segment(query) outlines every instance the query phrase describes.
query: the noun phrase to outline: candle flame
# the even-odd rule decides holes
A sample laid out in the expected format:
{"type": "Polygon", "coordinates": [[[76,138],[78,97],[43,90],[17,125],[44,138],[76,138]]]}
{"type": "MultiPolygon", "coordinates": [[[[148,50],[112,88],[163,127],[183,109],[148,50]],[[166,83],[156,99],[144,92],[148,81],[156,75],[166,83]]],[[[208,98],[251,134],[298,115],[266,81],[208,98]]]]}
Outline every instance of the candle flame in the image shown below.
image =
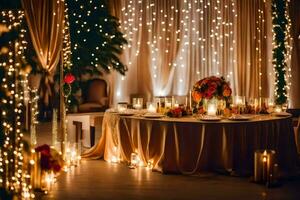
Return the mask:
{"type": "Polygon", "coordinates": [[[267,155],[267,151],[265,150],[264,149],[263,155],[267,155]]]}
{"type": "Polygon", "coordinates": [[[263,157],[263,162],[267,162],[267,157],[263,157]]]}

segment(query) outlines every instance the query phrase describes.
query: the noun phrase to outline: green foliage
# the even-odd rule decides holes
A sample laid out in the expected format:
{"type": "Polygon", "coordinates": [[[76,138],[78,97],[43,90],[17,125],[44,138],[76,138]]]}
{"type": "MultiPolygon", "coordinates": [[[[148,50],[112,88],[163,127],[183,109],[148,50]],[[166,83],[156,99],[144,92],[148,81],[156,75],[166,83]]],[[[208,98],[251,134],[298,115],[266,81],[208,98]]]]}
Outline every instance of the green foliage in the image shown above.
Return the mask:
{"type": "Polygon", "coordinates": [[[284,0],[272,0],[272,14],[273,20],[272,18],[274,37],[274,42],[275,46],[273,49],[273,64],[275,69],[275,73],[276,77],[275,76],[276,83],[275,100],[277,104],[282,104],[286,103],[287,99],[287,95],[286,80],[285,78],[286,74],[286,65],[287,67],[286,60],[287,50],[285,42],[286,42],[287,38],[287,30],[288,20],[286,14],[287,10],[286,1],[284,0]]]}
{"type": "Polygon", "coordinates": [[[102,71],[108,73],[112,70],[115,70],[124,76],[128,68],[120,61],[119,56],[122,52],[123,48],[122,47],[128,43],[119,29],[120,25],[118,19],[110,14],[106,0],[67,0],[70,29],[72,58],[71,57],[72,65],[69,71],[76,77],[76,81],[72,85],[72,92],[68,99],[69,106],[73,106],[78,104],[78,102],[74,95],[80,88],[86,85],[81,79],[82,75],[88,74],[92,76],[97,75],[102,75],[102,71]]]}
{"type": "Polygon", "coordinates": [[[113,69],[124,75],[127,70],[126,66],[122,64],[118,57],[119,54],[121,54],[123,45],[127,44],[127,42],[123,35],[119,30],[119,23],[117,18],[111,15],[107,6],[107,2],[104,0],[76,0],[78,1],[70,0],[68,2],[68,10],[70,26],[70,30],[72,50],[72,59],[73,67],[72,71],[77,77],[82,74],[86,73],[93,74],[101,74],[100,68],[108,72],[113,69]]]}

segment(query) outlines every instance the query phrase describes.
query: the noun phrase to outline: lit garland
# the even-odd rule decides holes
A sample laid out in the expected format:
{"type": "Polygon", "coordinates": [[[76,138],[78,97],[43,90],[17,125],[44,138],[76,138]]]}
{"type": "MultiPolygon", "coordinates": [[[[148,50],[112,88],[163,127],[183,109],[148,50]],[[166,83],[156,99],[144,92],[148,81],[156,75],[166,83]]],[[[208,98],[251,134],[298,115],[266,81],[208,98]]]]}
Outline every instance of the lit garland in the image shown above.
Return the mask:
{"type": "Polygon", "coordinates": [[[288,97],[288,91],[291,84],[289,80],[291,76],[290,72],[291,70],[288,65],[290,58],[291,48],[292,48],[290,44],[292,40],[291,41],[290,33],[291,23],[288,11],[289,1],[283,0],[272,0],[272,12],[273,34],[273,63],[275,74],[275,102],[278,104],[283,104],[287,103],[288,97]]]}
{"type": "MultiPolygon", "coordinates": [[[[72,52],[71,49],[71,43],[70,32],[69,25],[70,27],[69,21],[68,10],[68,6],[67,1],[62,0],[60,1],[64,2],[65,7],[64,14],[64,18],[63,25],[64,23],[63,36],[63,71],[64,75],[71,72],[72,71],[72,67],[73,65],[71,59],[72,52]]],[[[70,104],[73,103],[74,99],[69,95],[67,95],[65,100],[66,101],[65,103],[68,108],[69,103],[70,104]]],[[[67,86],[66,83],[62,89],[64,90],[64,93],[72,92],[72,88],[64,87],[67,86]],[[71,91],[65,91],[69,89],[71,91]]]]}
{"type": "Polygon", "coordinates": [[[21,75],[21,67],[25,60],[24,51],[27,43],[24,37],[26,30],[22,28],[24,17],[24,11],[1,11],[1,23],[7,25],[8,30],[11,31],[16,29],[20,29],[17,40],[8,42],[7,52],[4,52],[1,56],[0,67],[3,68],[4,73],[1,82],[1,91],[5,91],[5,95],[1,96],[1,129],[4,135],[4,143],[1,149],[0,172],[1,176],[0,181],[2,187],[24,198],[34,197],[34,193],[31,193],[30,176],[25,170],[23,153],[24,149],[23,136],[21,121],[22,112],[24,103],[24,92],[23,83],[25,76],[21,75]]]}

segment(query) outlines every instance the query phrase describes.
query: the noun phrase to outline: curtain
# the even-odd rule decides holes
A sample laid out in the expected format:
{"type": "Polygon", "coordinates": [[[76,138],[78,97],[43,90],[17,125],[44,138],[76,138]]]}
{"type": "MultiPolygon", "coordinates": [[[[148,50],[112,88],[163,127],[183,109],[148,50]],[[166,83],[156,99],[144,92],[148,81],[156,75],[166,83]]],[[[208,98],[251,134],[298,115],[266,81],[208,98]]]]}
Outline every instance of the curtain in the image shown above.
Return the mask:
{"type": "Polygon", "coordinates": [[[115,74],[112,80],[114,84],[114,102],[123,101],[129,101],[130,94],[137,93],[144,93],[147,97],[171,95],[187,95],[196,81],[202,78],[213,75],[225,77],[231,84],[234,95],[240,95],[248,97],[273,97],[274,85],[274,75],[272,65],[272,42],[271,1],[257,0],[219,0],[215,1],[205,0],[199,1],[159,0],[135,0],[127,1],[113,0],[110,4],[114,14],[121,20],[121,29],[130,43],[124,50],[122,61],[128,65],[128,71],[125,78],[115,74]]]}
{"type": "Polygon", "coordinates": [[[58,0],[23,0],[22,3],[24,10],[32,41],[34,48],[37,54],[38,59],[46,73],[43,78],[41,91],[41,95],[43,98],[45,104],[48,105],[49,102],[49,98],[52,94],[51,85],[53,82],[53,78],[56,67],[58,65],[60,58],[60,53],[62,49],[63,37],[64,10],[64,1],[58,0]]]}
{"type": "Polygon", "coordinates": [[[291,2],[290,9],[292,24],[292,26],[291,35],[293,39],[292,48],[293,48],[291,60],[291,67],[292,75],[291,80],[290,97],[291,101],[290,103],[292,108],[300,108],[300,88],[299,90],[300,82],[300,19],[300,1],[296,0],[292,0],[291,2]]]}

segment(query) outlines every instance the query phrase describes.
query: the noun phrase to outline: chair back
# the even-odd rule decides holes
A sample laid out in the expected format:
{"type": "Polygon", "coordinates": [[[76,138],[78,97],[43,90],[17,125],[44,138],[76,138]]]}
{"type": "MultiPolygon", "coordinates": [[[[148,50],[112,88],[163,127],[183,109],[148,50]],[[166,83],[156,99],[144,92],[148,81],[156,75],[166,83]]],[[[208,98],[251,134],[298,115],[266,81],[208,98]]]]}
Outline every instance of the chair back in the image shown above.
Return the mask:
{"type": "Polygon", "coordinates": [[[107,84],[105,80],[101,79],[95,79],[91,81],[88,87],[87,95],[86,100],[86,102],[101,103],[102,103],[102,99],[108,97],[107,84]]]}

